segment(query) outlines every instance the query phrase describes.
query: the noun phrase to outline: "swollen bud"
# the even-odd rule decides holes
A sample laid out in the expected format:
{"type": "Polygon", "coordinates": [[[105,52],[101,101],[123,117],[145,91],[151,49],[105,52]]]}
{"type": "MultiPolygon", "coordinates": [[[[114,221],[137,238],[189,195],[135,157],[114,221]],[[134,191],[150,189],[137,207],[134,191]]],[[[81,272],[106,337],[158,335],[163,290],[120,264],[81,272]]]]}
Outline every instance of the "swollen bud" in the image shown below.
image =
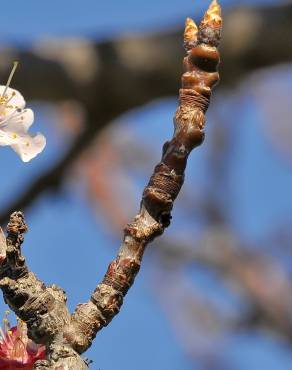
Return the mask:
{"type": "Polygon", "coordinates": [[[184,40],[184,46],[186,50],[187,51],[188,51],[194,47],[196,45],[197,41],[198,28],[196,24],[191,18],[187,18],[185,23],[184,40]]]}
{"type": "Polygon", "coordinates": [[[203,19],[200,25],[200,27],[204,27],[208,25],[212,27],[220,27],[222,24],[221,12],[221,8],[217,0],[213,0],[205,14],[203,19]]]}

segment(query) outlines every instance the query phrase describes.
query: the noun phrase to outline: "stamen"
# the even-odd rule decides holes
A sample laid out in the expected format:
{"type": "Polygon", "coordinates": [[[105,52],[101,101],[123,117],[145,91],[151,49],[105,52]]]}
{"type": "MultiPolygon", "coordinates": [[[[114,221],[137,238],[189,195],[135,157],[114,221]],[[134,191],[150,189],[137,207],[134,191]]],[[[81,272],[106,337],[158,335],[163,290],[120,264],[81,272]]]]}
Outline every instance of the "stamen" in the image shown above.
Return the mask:
{"type": "Polygon", "coordinates": [[[21,114],[22,114],[22,110],[21,109],[19,113],[16,109],[15,111],[14,111],[10,114],[5,117],[2,121],[0,119],[0,126],[2,126],[13,117],[15,118],[21,114]]]}
{"type": "Polygon", "coordinates": [[[12,80],[14,74],[17,68],[19,63],[18,61],[14,61],[13,63],[13,67],[8,78],[4,91],[1,97],[5,97],[6,92],[9,87],[12,80]]]}
{"type": "Polygon", "coordinates": [[[0,325],[0,342],[5,342],[6,337],[0,325]]]}
{"type": "Polygon", "coordinates": [[[14,342],[13,353],[13,357],[16,357],[21,358],[22,363],[25,359],[25,354],[26,346],[22,339],[23,338],[17,337],[15,343],[14,342]]]}
{"type": "MultiPolygon", "coordinates": [[[[15,90],[14,92],[12,92],[11,96],[10,96],[8,100],[7,98],[6,105],[8,108],[7,103],[11,101],[12,98],[16,95],[15,90]]],[[[12,107],[11,105],[10,107],[12,107]]]]}

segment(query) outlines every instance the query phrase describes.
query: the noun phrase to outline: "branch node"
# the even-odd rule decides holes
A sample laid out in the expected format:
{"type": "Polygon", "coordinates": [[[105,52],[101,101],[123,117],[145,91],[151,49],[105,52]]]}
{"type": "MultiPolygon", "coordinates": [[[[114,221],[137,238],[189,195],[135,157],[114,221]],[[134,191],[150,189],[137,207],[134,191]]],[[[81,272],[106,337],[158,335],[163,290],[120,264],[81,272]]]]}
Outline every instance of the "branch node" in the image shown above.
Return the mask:
{"type": "Polygon", "coordinates": [[[23,234],[27,232],[28,228],[25,221],[23,213],[20,211],[16,211],[16,212],[11,213],[10,220],[7,226],[7,230],[8,234],[6,239],[8,248],[10,246],[14,246],[14,248],[20,248],[21,245],[24,239],[24,235],[23,234]]]}

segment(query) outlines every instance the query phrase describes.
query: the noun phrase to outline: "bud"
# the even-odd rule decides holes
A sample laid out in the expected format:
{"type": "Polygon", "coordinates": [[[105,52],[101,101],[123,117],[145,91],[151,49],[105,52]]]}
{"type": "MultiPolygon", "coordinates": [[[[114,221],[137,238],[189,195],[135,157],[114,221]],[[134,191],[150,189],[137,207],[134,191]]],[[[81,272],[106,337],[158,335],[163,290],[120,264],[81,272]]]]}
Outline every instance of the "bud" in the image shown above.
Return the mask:
{"type": "Polygon", "coordinates": [[[187,18],[185,23],[184,40],[184,46],[187,51],[194,47],[197,41],[198,28],[196,24],[191,18],[187,18]]]}
{"type": "Polygon", "coordinates": [[[202,28],[208,25],[212,27],[221,27],[222,23],[221,12],[221,8],[217,1],[218,0],[213,0],[205,14],[203,19],[200,25],[202,28]]]}

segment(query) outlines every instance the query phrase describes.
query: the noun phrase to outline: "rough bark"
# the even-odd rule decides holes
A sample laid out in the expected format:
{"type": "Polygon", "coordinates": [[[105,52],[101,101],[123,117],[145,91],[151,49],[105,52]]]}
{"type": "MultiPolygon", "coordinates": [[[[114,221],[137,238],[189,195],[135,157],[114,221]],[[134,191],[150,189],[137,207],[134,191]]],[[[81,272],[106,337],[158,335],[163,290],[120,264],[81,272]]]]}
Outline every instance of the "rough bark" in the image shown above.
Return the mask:
{"type": "MultiPolygon", "coordinates": [[[[35,368],[40,369],[58,369],[59,365],[68,365],[67,369],[77,370],[88,369],[84,362],[71,346],[65,343],[62,337],[64,327],[70,320],[70,314],[66,305],[66,297],[64,291],[55,285],[46,287],[44,283],[41,281],[29,270],[21,253],[21,245],[24,239],[23,234],[28,230],[21,212],[15,212],[11,215],[7,230],[6,245],[2,242],[0,274],[1,279],[0,284],[4,297],[5,301],[20,319],[26,323],[28,329],[29,337],[37,343],[41,343],[46,345],[48,361],[39,361],[35,368]]],[[[59,367],[59,369],[66,369],[66,367],[59,367]]]]}
{"type": "Polygon", "coordinates": [[[21,253],[21,246],[27,227],[21,212],[14,212],[7,227],[8,234],[5,243],[0,243],[1,251],[0,284],[5,300],[18,317],[27,324],[29,337],[37,343],[45,344],[47,352],[47,359],[36,363],[35,368],[39,370],[86,369],[88,365],[79,357],[91,344],[99,329],[107,325],[118,312],[123,302],[123,299],[138,273],[145,248],[153,239],[161,234],[170,223],[173,204],[182,186],[188,157],[192,150],[203,142],[204,137],[205,115],[211,96],[211,89],[219,80],[217,69],[219,61],[219,53],[217,49],[221,33],[221,25],[220,6],[213,0],[198,29],[193,21],[187,20],[184,43],[188,54],[184,60],[185,73],[183,74],[179,105],[174,118],[174,133],[172,139],[164,144],[161,162],[156,166],[148,184],[144,190],[139,213],[131,223],[127,225],[124,231],[124,238],[116,259],[110,264],[102,282],[98,285],[87,303],[79,304],[72,316],[68,311],[65,292],[55,285],[46,287],[28,268],[21,253]]]}

